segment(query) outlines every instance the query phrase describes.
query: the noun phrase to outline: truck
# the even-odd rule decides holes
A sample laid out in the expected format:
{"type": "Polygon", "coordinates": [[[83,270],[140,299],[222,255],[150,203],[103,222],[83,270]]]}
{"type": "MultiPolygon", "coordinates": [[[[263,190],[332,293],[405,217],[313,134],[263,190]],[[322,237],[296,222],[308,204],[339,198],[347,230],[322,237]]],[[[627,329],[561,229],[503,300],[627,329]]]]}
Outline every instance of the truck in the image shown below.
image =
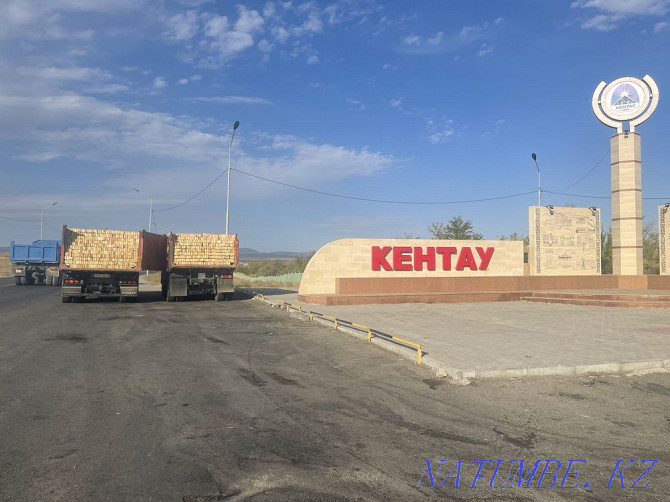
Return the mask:
{"type": "Polygon", "coordinates": [[[139,273],[144,270],[164,271],[166,262],[166,236],[143,231],[128,231],[69,228],[64,224],[60,259],[61,287],[61,297],[63,304],[90,298],[118,297],[120,302],[137,299],[139,290],[139,273]]]}
{"type": "Polygon", "coordinates": [[[170,233],[167,237],[167,259],[165,271],[162,275],[161,280],[163,297],[170,302],[191,297],[204,296],[212,296],[217,301],[228,300],[232,299],[234,291],[233,282],[234,271],[237,266],[239,253],[239,243],[236,234],[214,234],[202,233],[198,234],[170,233]]]}
{"type": "Polygon", "coordinates": [[[49,286],[56,286],[60,285],[59,265],[60,260],[61,242],[53,240],[37,240],[30,244],[18,244],[13,241],[10,244],[10,260],[12,263],[12,272],[17,286],[23,285],[40,284],[45,284],[49,286]]]}

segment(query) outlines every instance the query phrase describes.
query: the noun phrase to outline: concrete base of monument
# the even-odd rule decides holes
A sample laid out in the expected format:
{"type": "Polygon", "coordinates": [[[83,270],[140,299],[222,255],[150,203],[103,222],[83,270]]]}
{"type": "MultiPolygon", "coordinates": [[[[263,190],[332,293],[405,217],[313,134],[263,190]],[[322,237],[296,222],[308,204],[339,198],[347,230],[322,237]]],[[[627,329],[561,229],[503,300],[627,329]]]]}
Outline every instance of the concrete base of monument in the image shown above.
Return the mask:
{"type": "Polygon", "coordinates": [[[524,300],[548,303],[564,303],[581,305],[627,307],[670,308],[670,276],[625,276],[600,275],[596,276],[528,276],[506,277],[429,278],[337,278],[336,294],[299,294],[298,301],[321,305],[347,305],[370,304],[491,302],[524,300]]]}

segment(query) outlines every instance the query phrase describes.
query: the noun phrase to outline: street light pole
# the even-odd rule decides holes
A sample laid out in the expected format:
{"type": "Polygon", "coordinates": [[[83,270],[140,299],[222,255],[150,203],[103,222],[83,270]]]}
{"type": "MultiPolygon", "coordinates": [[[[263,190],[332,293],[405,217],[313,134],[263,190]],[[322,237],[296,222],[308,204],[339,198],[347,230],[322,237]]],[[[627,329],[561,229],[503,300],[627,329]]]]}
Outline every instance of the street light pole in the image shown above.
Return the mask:
{"type": "Polygon", "coordinates": [[[541,175],[538,163],[537,162],[537,157],[535,153],[532,153],[532,158],[535,162],[538,173],[538,206],[541,206],[541,175]]]}
{"type": "Polygon", "coordinates": [[[153,216],[153,208],[152,210],[153,202],[153,197],[149,194],[135,188],[132,188],[132,190],[145,195],[149,197],[150,199],[150,203],[149,224],[149,232],[153,231],[152,230],[153,216]]]}
{"type": "Polygon", "coordinates": [[[229,147],[229,153],[227,175],[227,188],[226,211],[226,223],[225,232],[227,236],[229,232],[229,213],[230,191],[230,185],[231,163],[231,155],[232,145],[236,129],[238,128],[240,124],[239,121],[236,121],[233,126],[233,132],[231,136],[229,147]]]}
{"type": "Polygon", "coordinates": [[[55,202],[41,209],[40,226],[40,240],[42,240],[43,236],[43,214],[44,210],[56,205],[59,202],[55,202]]]}

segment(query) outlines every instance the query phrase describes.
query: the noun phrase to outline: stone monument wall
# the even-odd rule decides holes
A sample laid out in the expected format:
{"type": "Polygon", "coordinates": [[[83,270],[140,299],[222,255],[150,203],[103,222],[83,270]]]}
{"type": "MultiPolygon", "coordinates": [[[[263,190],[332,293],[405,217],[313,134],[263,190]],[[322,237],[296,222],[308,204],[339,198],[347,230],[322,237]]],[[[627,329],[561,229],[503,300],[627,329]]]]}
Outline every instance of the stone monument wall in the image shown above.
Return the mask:
{"type": "Polygon", "coordinates": [[[529,210],[529,275],[551,275],[558,276],[581,275],[601,275],[601,229],[599,209],[549,206],[531,206],[529,210]]]}

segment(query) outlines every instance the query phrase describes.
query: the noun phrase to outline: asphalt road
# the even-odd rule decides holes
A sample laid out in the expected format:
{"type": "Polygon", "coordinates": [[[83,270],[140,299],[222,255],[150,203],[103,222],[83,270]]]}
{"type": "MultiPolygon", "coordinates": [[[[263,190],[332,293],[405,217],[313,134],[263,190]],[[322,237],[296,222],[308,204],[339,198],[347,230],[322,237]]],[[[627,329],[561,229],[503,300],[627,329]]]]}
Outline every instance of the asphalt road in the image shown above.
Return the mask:
{"type": "Polygon", "coordinates": [[[143,294],[137,304],[103,301],[61,305],[57,287],[14,287],[8,279],[0,279],[0,500],[27,501],[336,500],[454,500],[557,501],[666,500],[670,489],[670,375],[565,379],[557,378],[474,382],[465,387],[434,379],[419,367],[387,351],[317,325],[289,318],[287,314],[251,299],[165,303],[155,294],[143,294]],[[524,476],[537,464],[535,476],[518,483],[518,460],[524,460],[524,476]],[[473,489],[478,460],[487,460],[473,489]],[[613,474],[618,460],[620,469],[635,459],[620,475],[613,474]],[[635,480],[650,466],[648,473],[632,489],[635,480]]]}

